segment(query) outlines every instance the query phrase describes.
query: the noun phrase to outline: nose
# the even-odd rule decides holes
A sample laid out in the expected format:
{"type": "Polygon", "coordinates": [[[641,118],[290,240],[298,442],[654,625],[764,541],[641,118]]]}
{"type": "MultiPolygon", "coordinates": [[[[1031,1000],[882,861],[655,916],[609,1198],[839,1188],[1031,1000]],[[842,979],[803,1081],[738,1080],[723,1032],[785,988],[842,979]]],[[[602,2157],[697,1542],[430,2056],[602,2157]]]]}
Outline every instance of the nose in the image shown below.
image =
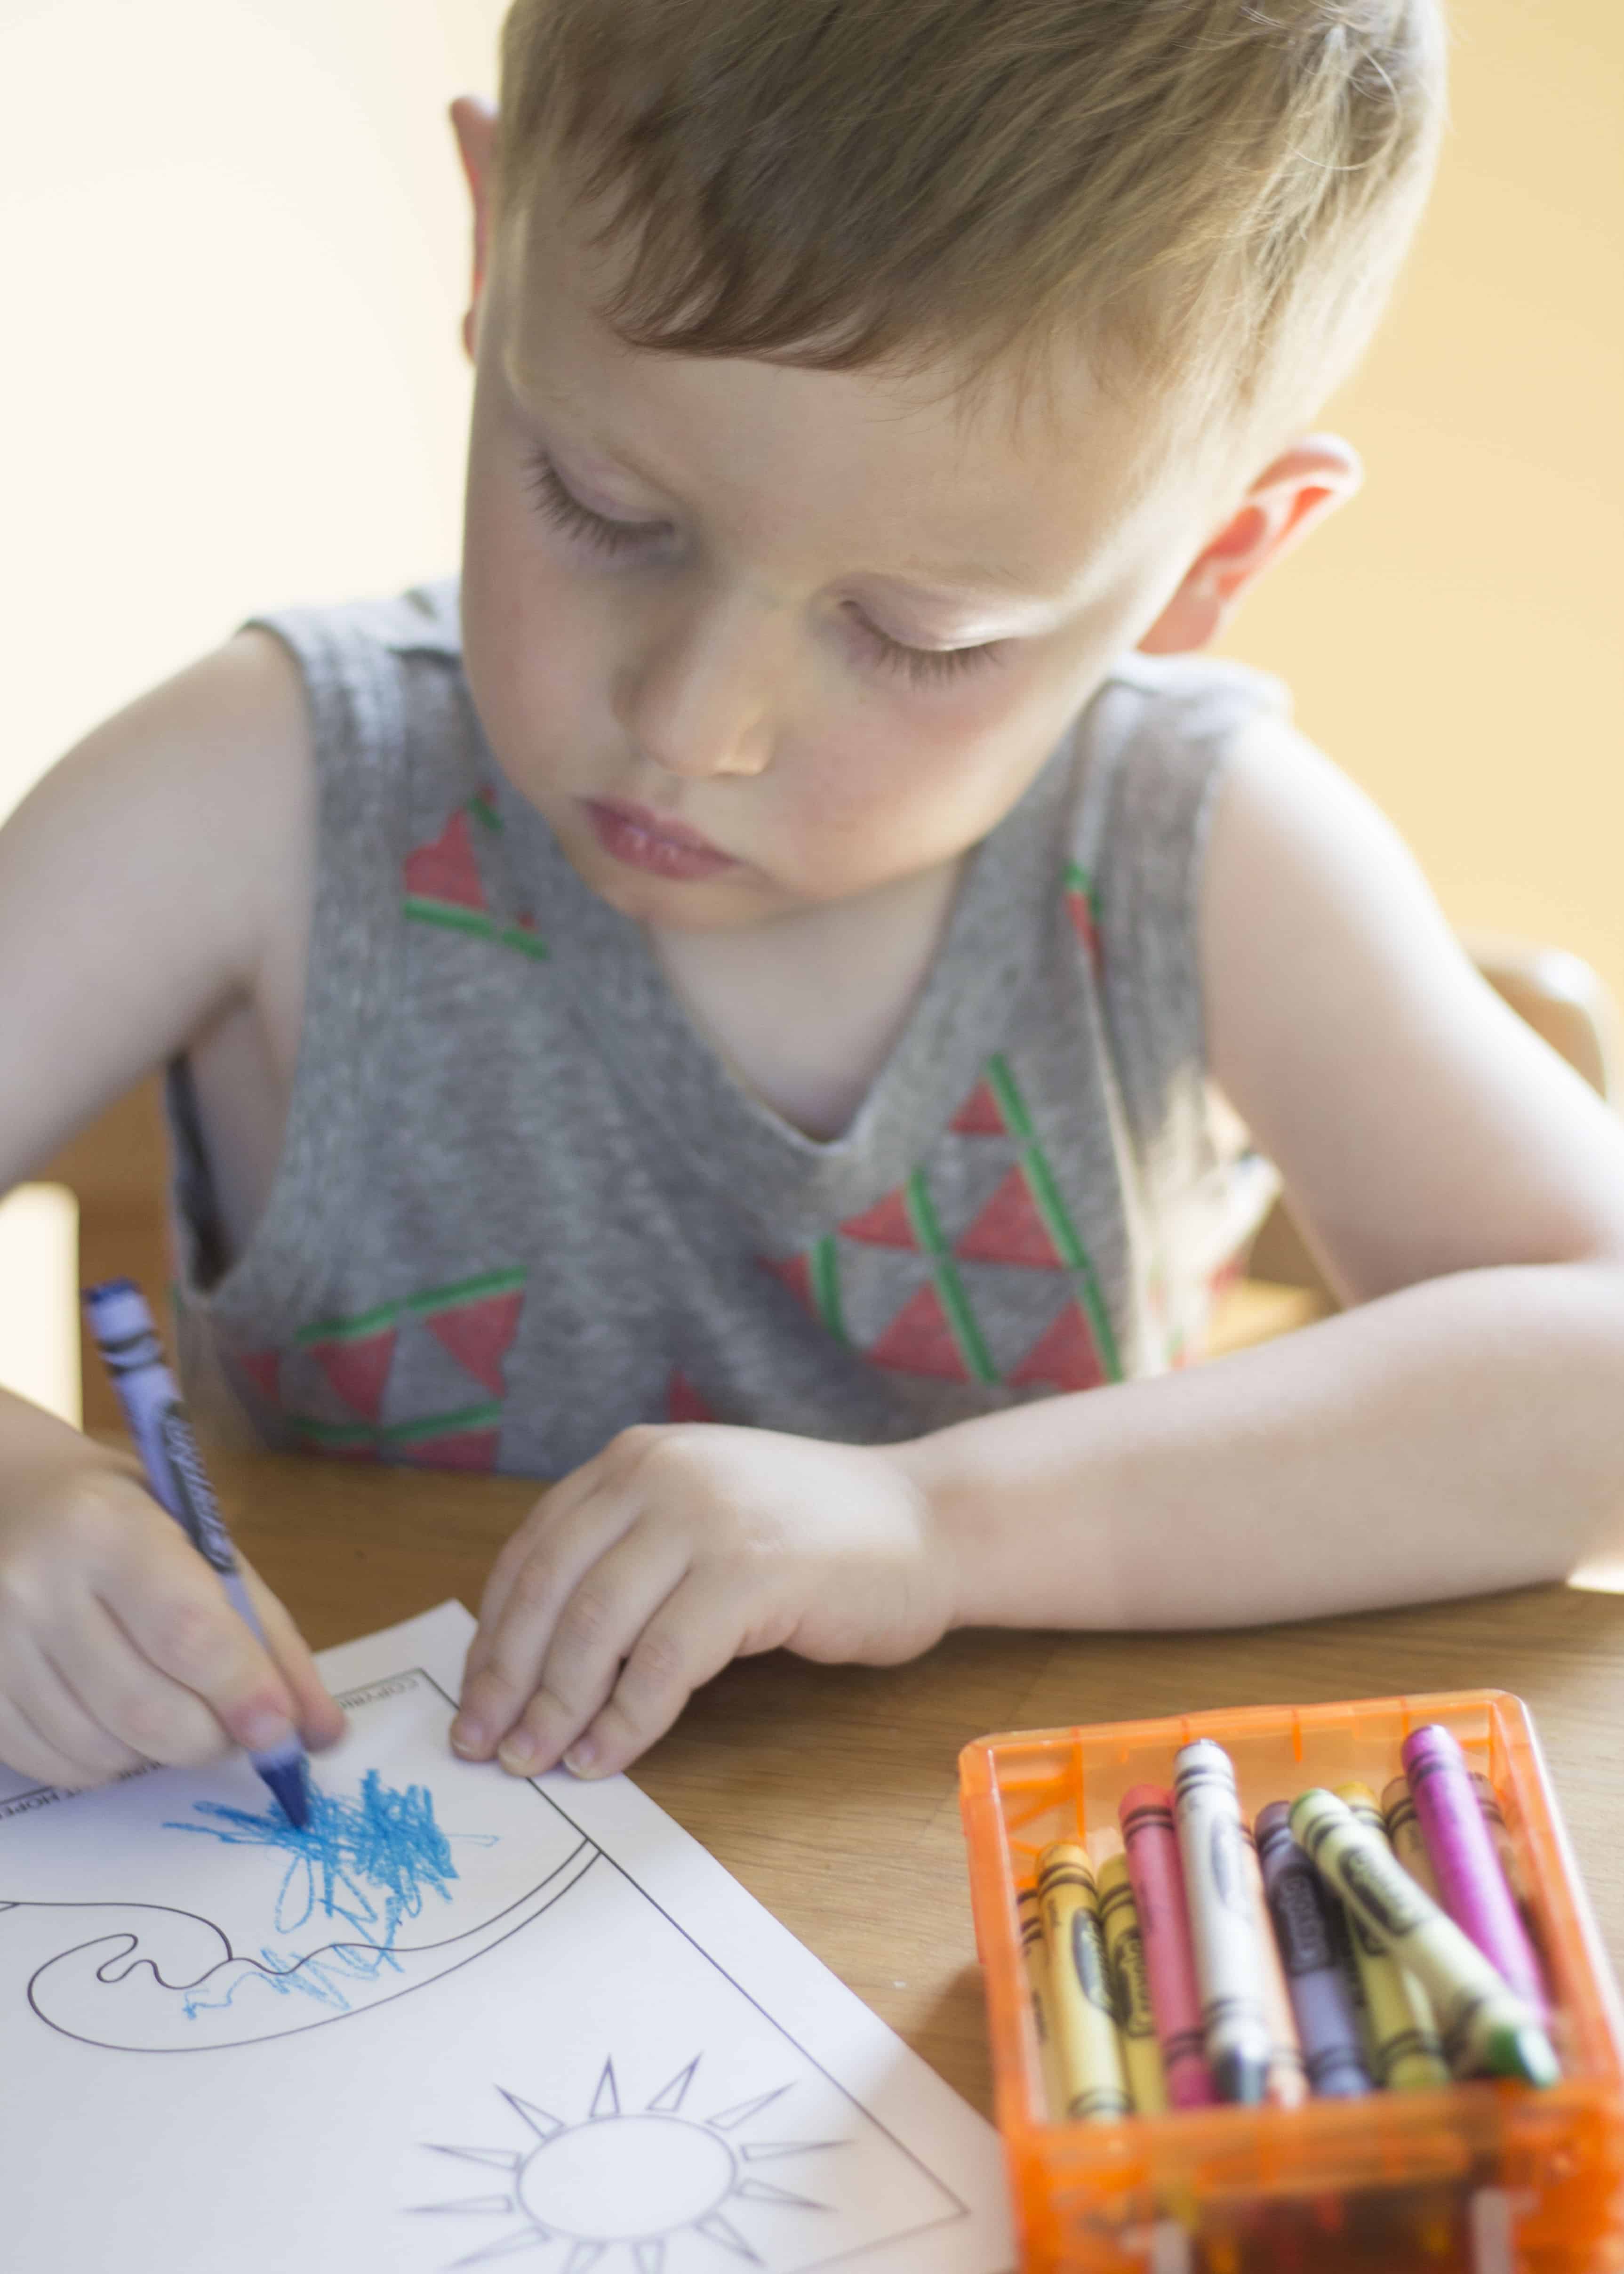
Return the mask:
{"type": "Polygon", "coordinates": [[[783,680],[781,643],[772,636],[772,612],[745,599],[715,599],[687,606],[656,627],[621,676],[612,707],[632,746],[669,773],[689,779],[758,775],[770,763],[783,680]]]}

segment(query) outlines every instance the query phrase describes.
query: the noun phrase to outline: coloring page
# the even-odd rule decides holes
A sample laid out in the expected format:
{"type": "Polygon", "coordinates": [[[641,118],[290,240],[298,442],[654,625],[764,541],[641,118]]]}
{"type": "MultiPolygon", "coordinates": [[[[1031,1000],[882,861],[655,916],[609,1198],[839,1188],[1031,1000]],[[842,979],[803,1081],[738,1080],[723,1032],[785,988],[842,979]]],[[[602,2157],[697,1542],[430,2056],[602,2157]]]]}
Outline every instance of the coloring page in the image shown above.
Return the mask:
{"type": "Polygon", "coordinates": [[[313,1761],[311,1823],[296,1832],[241,1756],[207,1772],[151,1770],[92,1795],[35,1788],[0,1769],[0,2153],[9,2274],[56,2274],[117,2263],[123,2274],[425,2274],[506,2261],[539,2274],[712,2274],[753,2265],[771,2274],[1004,2274],[1013,2263],[998,2142],[990,2128],[630,1781],[579,1783],[560,1772],[527,1783],[455,1758],[446,1741],[472,1618],[454,1604],[323,1656],[322,1668],[350,1723],[341,1745],[313,1761]]]}

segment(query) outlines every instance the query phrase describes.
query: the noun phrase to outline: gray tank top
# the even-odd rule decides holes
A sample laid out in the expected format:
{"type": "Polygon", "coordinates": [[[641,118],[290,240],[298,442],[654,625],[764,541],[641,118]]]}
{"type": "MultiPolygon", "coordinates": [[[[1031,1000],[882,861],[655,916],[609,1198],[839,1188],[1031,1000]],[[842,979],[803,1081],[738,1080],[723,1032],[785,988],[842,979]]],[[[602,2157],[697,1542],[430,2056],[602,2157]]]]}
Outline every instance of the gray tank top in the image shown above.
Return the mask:
{"type": "Polygon", "coordinates": [[[320,786],[318,869],[304,1028],[281,1164],[246,1251],[227,1256],[184,1065],[170,1073],[181,1355],[195,1402],[229,1401],[270,1444],[355,1457],[559,1475],[635,1421],[709,1418],[854,1442],[891,1442],[1012,1403],[1166,1369],[1199,1344],[1212,1289],[1273,1196],[1274,1173],[1228,1131],[1204,1081],[1197,918],[1203,836],[1226,750],[1248,721],[1286,703],[1278,682],[1228,663],[1125,658],[1016,807],[970,856],[938,953],[894,1050],[845,1135],[815,1141],[744,1089],[684,1018],[639,930],[589,892],[492,757],[462,671],[455,577],[387,599],[287,610],[252,620],[287,644],[305,681],[320,786]]]}

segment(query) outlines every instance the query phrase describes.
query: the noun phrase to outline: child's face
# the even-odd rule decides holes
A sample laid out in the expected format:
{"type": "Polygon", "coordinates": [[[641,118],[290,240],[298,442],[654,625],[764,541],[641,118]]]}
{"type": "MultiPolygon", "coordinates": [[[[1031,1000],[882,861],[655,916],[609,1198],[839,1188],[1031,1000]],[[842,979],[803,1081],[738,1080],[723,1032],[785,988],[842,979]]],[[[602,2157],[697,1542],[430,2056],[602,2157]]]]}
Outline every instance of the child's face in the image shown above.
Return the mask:
{"type": "Polygon", "coordinates": [[[1155,454],[1151,424],[1069,370],[1049,411],[1011,420],[1007,397],[967,415],[941,384],[628,350],[591,312],[592,257],[559,227],[533,221],[511,233],[492,270],[480,313],[468,493],[462,603],[467,671],[480,717],[504,772],[543,813],[585,882],[626,915],[665,929],[732,929],[862,894],[953,861],[1007,813],[1110,666],[1159,616],[1212,523],[1213,495],[1155,454]]]}

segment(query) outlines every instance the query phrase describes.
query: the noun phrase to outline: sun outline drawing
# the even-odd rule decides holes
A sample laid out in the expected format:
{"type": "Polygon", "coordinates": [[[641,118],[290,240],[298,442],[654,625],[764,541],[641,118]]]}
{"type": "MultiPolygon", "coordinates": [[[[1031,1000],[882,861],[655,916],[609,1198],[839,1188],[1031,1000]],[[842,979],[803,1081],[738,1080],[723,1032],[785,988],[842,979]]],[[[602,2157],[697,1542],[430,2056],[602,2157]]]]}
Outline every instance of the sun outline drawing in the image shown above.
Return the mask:
{"type": "Polygon", "coordinates": [[[830,2207],[749,2175],[748,2165],[850,2144],[839,2140],[734,2142],[728,2138],[790,2090],[786,2083],[700,2120],[680,2113],[703,2056],[697,2055],[640,2111],[623,2111],[612,2058],[606,2059],[586,2117],[571,2125],[501,2086],[497,2089],[538,2142],[523,2151],[425,2142],[432,2151],[505,2170],[512,2175],[511,2193],[414,2207],[420,2215],[519,2215],[527,2227],[452,2262],[455,2268],[470,2267],[530,2250],[560,2245],[568,2251],[557,2274],[585,2274],[605,2264],[613,2252],[637,2274],[665,2274],[668,2246],[678,2236],[694,2233],[748,2264],[765,2262],[725,2214],[723,2204],[744,2200],[820,2211],[830,2207]],[[690,2134],[702,2147],[712,2176],[687,2174],[687,2199],[680,2203],[668,2200],[676,2190],[669,2169],[660,2175],[668,2197],[663,2216],[627,2231],[625,2197],[631,2174],[619,2183],[620,2209],[598,2209],[595,2233],[583,2231],[582,2195],[607,2196],[615,2175],[601,2157],[595,2170],[553,2172],[554,2205],[549,2218],[526,2189],[545,2202],[548,2153],[575,2142],[578,2167],[580,2142],[604,2126],[640,2132],[645,2153],[654,2127],[690,2134]],[[577,2200],[573,2206],[560,2205],[559,2195],[575,2178],[577,2200]],[[611,2233],[601,2231],[611,2218],[620,2222],[611,2233]]]}

